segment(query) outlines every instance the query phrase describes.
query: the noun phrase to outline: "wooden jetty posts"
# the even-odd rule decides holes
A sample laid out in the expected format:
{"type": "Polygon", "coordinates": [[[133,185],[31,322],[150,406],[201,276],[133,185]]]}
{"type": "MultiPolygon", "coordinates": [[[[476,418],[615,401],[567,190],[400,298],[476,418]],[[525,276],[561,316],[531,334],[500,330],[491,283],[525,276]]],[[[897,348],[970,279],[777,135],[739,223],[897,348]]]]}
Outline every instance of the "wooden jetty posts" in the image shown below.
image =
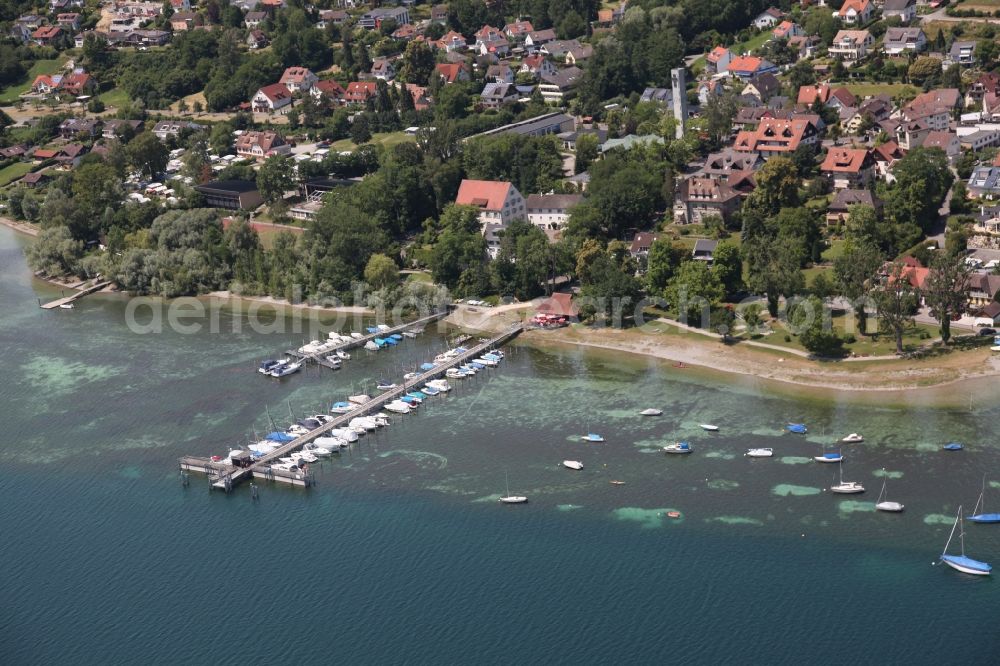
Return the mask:
{"type": "Polygon", "coordinates": [[[517,324],[469,349],[464,353],[434,367],[397,387],[372,398],[347,414],[338,415],[329,422],[277,448],[259,459],[248,467],[242,468],[214,461],[206,457],[186,456],[179,459],[180,470],[198,472],[208,475],[212,488],[230,491],[239,483],[249,477],[283,482],[305,487],[312,485],[313,479],[307,471],[291,472],[273,468],[270,463],[299,449],[312,440],[334,429],[346,426],[352,419],[378,411],[386,404],[421,386],[428,381],[445,374],[447,370],[469,362],[515,337],[523,330],[522,324],[517,324]]]}
{"type": "Polygon", "coordinates": [[[85,296],[100,290],[111,284],[111,281],[100,281],[69,296],[65,296],[55,300],[43,304],[39,302],[40,307],[47,310],[59,308],[64,305],[68,305],[85,296]]]}
{"type": "Polygon", "coordinates": [[[353,338],[338,345],[313,354],[304,354],[296,350],[287,350],[285,355],[309,362],[314,362],[323,367],[334,369],[338,367],[326,360],[326,357],[334,354],[339,351],[343,351],[364,345],[378,337],[384,337],[417,327],[421,327],[438,320],[448,315],[451,310],[445,309],[431,315],[358,338],[353,338]]]}

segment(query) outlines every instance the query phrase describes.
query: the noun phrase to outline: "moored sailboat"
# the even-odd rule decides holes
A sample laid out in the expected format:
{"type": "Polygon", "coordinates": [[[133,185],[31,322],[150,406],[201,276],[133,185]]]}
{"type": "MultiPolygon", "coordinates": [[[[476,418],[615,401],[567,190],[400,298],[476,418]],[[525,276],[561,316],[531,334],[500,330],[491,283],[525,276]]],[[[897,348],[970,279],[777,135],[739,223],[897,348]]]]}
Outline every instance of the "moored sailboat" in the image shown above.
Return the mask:
{"type": "Polygon", "coordinates": [[[970,558],[965,555],[964,544],[964,526],[962,523],[962,508],[960,505],[956,515],[956,519],[943,551],[939,558],[943,562],[954,569],[961,572],[972,575],[990,575],[992,568],[990,564],[970,558]],[[961,555],[949,555],[947,552],[956,529],[962,526],[959,532],[961,547],[961,555]]]}

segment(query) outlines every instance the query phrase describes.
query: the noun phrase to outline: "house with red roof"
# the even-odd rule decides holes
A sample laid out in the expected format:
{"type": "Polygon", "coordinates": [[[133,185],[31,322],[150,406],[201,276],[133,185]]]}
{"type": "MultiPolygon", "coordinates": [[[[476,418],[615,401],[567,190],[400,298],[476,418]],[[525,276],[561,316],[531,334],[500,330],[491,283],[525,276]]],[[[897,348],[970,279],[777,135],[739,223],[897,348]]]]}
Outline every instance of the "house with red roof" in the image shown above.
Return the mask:
{"type": "Polygon", "coordinates": [[[745,130],[738,133],[733,148],[739,152],[758,152],[766,159],[776,155],[790,155],[801,145],[813,145],[819,142],[819,131],[812,119],[793,114],[790,118],[762,117],[755,130],[745,130]]]}
{"type": "Polygon", "coordinates": [[[499,238],[496,234],[516,219],[527,219],[526,203],[523,197],[514,185],[510,182],[463,179],[455,201],[456,205],[471,206],[477,209],[483,233],[487,240],[488,250],[491,258],[495,258],[499,249],[499,238]]]}
{"type": "Polygon", "coordinates": [[[705,56],[706,66],[706,70],[709,74],[724,73],[728,71],[728,68],[733,56],[731,52],[728,48],[721,46],[716,46],[705,56]]]}
{"type": "Polygon", "coordinates": [[[62,75],[38,75],[32,84],[31,89],[34,94],[47,95],[52,93],[58,89],[62,79],[62,75]]]}
{"type": "Polygon", "coordinates": [[[284,72],[278,82],[282,84],[292,93],[305,93],[318,81],[318,77],[306,67],[289,67],[284,72]]]}
{"type": "Polygon", "coordinates": [[[263,113],[269,113],[282,112],[281,110],[291,106],[292,102],[292,94],[284,83],[276,83],[260,88],[251,100],[251,107],[254,112],[263,113]]]}
{"type": "Polygon", "coordinates": [[[47,46],[52,45],[64,35],[63,30],[58,26],[41,26],[31,33],[31,40],[35,43],[41,46],[47,46]]]}
{"type": "Polygon", "coordinates": [[[344,99],[347,104],[363,104],[369,99],[374,97],[377,90],[377,86],[375,81],[360,81],[349,83],[345,92],[344,99]]]}
{"type": "Polygon", "coordinates": [[[523,57],[519,73],[531,73],[536,79],[545,76],[552,76],[557,73],[557,69],[555,65],[542,54],[536,54],[523,57]]]}
{"type": "Polygon", "coordinates": [[[468,67],[465,63],[439,63],[435,65],[435,71],[442,79],[446,85],[457,82],[465,81],[469,81],[470,77],[468,67]]]}
{"type": "Polygon", "coordinates": [[[71,12],[67,13],[61,13],[57,15],[57,25],[66,29],[74,32],[80,29],[80,21],[81,17],[79,13],[71,12]]]}
{"type": "Polygon", "coordinates": [[[439,50],[443,50],[447,52],[458,51],[467,49],[468,45],[465,38],[462,34],[453,30],[446,33],[437,41],[433,43],[439,50]]]}
{"type": "Polygon", "coordinates": [[[281,135],[273,131],[268,130],[264,131],[247,131],[237,138],[235,146],[238,157],[251,158],[261,161],[273,155],[284,155],[289,153],[291,148],[285,141],[281,135]]]}
{"type": "Polygon", "coordinates": [[[869,150],[862,148],[849,148],[833,147],[828,152],[820,168],[820,172],[832,182],[834,189],[864,189],[873,178],[875,166],[875,161],[869,150]]]}
{"type": "Polygon", "coordinates": [[[844,25],[864,25],[870,21],[874,10],[873,4],[868,0],[845,0],[845,1],[838,12],[838,16],[844,25]]]}
{"type": "Polygon", "coordinates": [[[731,77],[739,78],[745,81],[764,73],[778,74],[778,67],[765,59],[754,56],[740,56],[732,59],[728,66],[728,72],[731,77]]]}
{"type": "Polygon", "coordinates": [[[345,89],[336,81],[331,79],[329,80],[320,80],[310,88],[310,95],[317,100],[324,100],[335,105],[344,104],[346,93],[345,89]]]}
{"type": "Polygon", "coordinates": [[[825,83],[815,85],[806,85],[799,88],[797,99],[797,104],[810,107],[818,101],[822,104],[826,104],[830,96],[831,89],[829,85],[825,83]]]}
{"type": "Polygon", "coordinates": [[[785,20],[772,30],[772,36],[776,39],[781,39],[786,40],[792,37],[800,36],[804,34],[803,29],[797,24],[791,21],[785,20]]]}
{"type": "Polygon", "coordinates": [[[530,21],[519,20],[512,23],[508,23],[504,29],[504,34],[507,36],[508,40],[521,41],[525,39],[529,33],[533,32],[534,29],[530,21]]]}
{"type": "Polygon", "coordinates": [[[90,95],[97,91],[98,87],[96,80],[83,70],[78,69],[68,74],[63,76],[58,86],[58,93],[75,96],[90,95]]]}

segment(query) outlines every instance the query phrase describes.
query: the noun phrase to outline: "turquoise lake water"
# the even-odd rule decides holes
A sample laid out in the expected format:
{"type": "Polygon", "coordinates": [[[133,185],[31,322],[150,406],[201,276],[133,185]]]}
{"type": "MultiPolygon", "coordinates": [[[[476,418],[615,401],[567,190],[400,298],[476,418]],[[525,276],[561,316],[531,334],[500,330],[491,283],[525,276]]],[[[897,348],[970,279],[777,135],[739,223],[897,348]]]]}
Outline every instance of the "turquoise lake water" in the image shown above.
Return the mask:
{"type": "MultiPolygon", "coordinates": [[[[0,357],[6,374],[0,388],[6,434],[0,447],[0,525],[4,566],[0,578],[0,661],[5,664],[235,663],[820,663],[995,664],[1000,644],[995,628],[1000,596],[995,580],[972,578],[935,565],[959,503],[971,510],[984,473],[995,477],[987,490],[987,510],[1000,510],[997,395],[979,385],[965,409],[885,406],[877,394],[861,401],[795,400],[751,378],[720,380],[647,359],[573,349],[543,351],[523,343],[511,345],[502,367],[456,384],[455,389],[314,469],[319,485],[307,490],[264,484],[256,503],[245,486],[227,497],[194,473],[184,488],[176,468],[179,455],[220,453],[279,422],[311,412],[435,355],[447,342],[434,331],[374,356],[359,353],[338,372],[310,370],[277,382],[254,373],[256,363],[302,341],[302,334],[221,333],[136,335],[126,328],[124,298],[87,297],[73,311],[40,311],[35,302],[59,291],[31,279],[20,253],[25,241],[0,227],[0,357]],[[844,497],[828,493],[838,468],[811,461],[837,438],[857,430],[867,442],[844,446],[844,479],[864,482],[867,493],[844,497]],[[885,469],[890,497],[907,505],[900,516],[873,512],[885,469]],[[530,496],[527,506],[499,506],[506,470],[512,491],[530,496]],[[689,439],[696,451],[690,456],[664,456],[658,448],[677,439],[689,439]],[[756,445],[774,447],[775,458],[752,460],[742,454],[756,445]],[[592,430],[607,437],[605,445],[583,444],[577,436],[592,430]],[[782,433],[789,421],[809,423],[808,436],[782,433]],[[951,439],[966,443],[966,450],[952,455],[939,449],[951,439]],[[636,412],[651,405],[665,410],[659,418],[640,418],[636,412]],[[560,467],[564,458],[584,462],[578,473],[560,467]],[[722,426],[718,435],[700,430],[705,421],[722,426]]],[[[1000,565],[1000,526],[966,525],[967,554],[1000,565]]]]}

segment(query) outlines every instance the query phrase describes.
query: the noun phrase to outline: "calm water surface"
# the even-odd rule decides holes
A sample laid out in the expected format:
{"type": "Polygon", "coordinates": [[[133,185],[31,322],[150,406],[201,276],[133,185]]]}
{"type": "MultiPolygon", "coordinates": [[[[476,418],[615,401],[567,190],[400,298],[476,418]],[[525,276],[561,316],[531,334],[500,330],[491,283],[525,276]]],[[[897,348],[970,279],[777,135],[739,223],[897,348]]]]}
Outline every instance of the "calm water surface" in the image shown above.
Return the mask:
{"type": "MultiPolygon", "coordinates": [[[[1000,645],[995,628],[1000,599],[996,584],[932,566],[947,536],[957,504],[974,505],[983,473],[995,476],[987,491],[988,509],[1000,510],[996,394],[980,387],[965,410],[886,406],[878,401],[794,400],[748,378],[720,381],[644,359],[575,350],[545,351],[514,344],[503,367],[463,383],[315,470],[319,485],[307,491],[264,484],[259,503],[242,487],[230,496],[210,492],[199,474],[184,489],[175,466],[179,455],[219,453],[290,418],[312,412],[431,357],[446,346],[445,337],[433,332],[375,356],[359,353],[338,372],[311,370],[279,382],[254,373],[256,362],[301,342],[302,334],[131,334],[124,324],[124,299],[89,297],[71,311],[40,311],[35,302],[59,292],[31,280],[20,252],[25,241],[0,227],[0,357],[6,375],[0,389],[6,435],[0,447],[0,522],[4,568],[0,578],[0,661],[5,664],[214,663],[529,663],[550,662],[717,663],[724,662],[995,663],[1000,645]],[[839,470],[810,460],[852,430],[866,434],[865,444],[845,445],[844,479],[864,482],[865,495],[837,497],[826,491],[839,470]],[[907,504],[901,516],[872,511],[885,474],[891,498],[907,504]],[[530,496],[528,506],[499,506],[507,470],[512,490],[530,496]],[[680,438],[692,441],[694,455],[665,457],[658,447],[680,438]],[[742,455],[752,445],[775,448],[774,459],[749,460],[742,455]],[[781,433],[789,420],[809,423],[809,436],[781,433]],[[939,446],[950,439],[967,443],[965,452],[945,455],[939,446]],[[583,444],[578,435],[600,431],[607,444],[583,444]],[[636,416],[648,405],[665,409],[659,419],[636,416]],[[584,461],[580,473],[561,468],[563,458],[584,461]],[[718,435],[700,431],[706,421],[723,427],[718,435]]],[[[967,554],[1000,565],[1000,526],[968,525],[967,554]]]]}

